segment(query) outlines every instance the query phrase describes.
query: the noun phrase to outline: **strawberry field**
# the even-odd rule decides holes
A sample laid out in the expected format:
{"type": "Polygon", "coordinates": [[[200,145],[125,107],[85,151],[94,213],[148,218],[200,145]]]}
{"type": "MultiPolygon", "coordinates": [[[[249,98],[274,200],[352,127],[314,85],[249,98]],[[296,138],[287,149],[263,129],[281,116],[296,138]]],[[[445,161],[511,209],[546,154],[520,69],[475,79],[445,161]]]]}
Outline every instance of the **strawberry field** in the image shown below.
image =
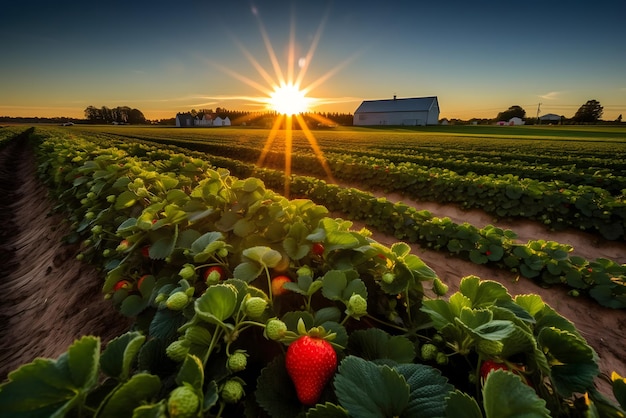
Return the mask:
{"type": "Polygon", "coordinates": [[[623,131],[553,131],[550,138],[544,131],[521,130],[505,139],[500,132],[459,132],[319,131],[314,134],[324,152],[323,163],[313,155],[310,139],[295,132],[293,144],[286,144],[279,134],[263,153],[268,131],[247,130],[75,127],[0,128],[0,142],[27,141],[37,156],[38,175],[50,191],[59,212],[72,226],[66,242],[81,247],[77,259],[101,269],[99,286],[113,309],[134,320],[130,329],[104,346],[96,335],[79,338],[57,359],[37,359],[14,370],[0,387],[0,416],[224,417],[228,416],[317,417],[510,417],[621,417],[626,405],[626,380],[613,369],[608,392],[597,390],[600,357],[573,323],[536,294],[513,294],[501,283],[469,274],[456,283],[446,282],[413,251],[413,243],[479,266],[510,272],[540,285],[557,287],[565,298],[582,298],[602,309],[622,310],[626,307],[626,267],[621,260],[575,256],[571,244],[544,239],[520,242],[514,229],[459,223],[401,202],[393,202],[371,193],[398,193],[410,199],[455,204],[464,209],[479,209],[498,219],[521,219],[545,225],[545,234],[575,227],[603,241],[624,241],[625,224],[623,131]],[[288,160],[294,169],[287,179],[283,170],[288,160]],[[382,244],[379,233],[393,238],[397,242],[382,244]]]}

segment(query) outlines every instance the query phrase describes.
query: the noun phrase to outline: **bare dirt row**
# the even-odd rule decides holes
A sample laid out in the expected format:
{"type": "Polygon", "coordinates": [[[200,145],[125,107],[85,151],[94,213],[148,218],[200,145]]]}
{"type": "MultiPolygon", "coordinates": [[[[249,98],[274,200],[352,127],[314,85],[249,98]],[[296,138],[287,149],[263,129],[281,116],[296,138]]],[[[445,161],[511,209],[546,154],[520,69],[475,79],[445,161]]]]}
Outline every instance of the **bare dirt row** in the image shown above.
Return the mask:
{"type": "Polygon", "coordinates": [[[66,350],[73,341],[83,335],[98,335],[105,342],[129,329],[130,322],[115,311],[109,301],[104,300],[101,292],[102,278],[94,268],[74,259],[79,250],[76,246],[63,244],[63,239],[69,231],[69,226],[60,214],[51,214],[52,203],[47,196],[47,191],[36,177],[36,167],[33,152],[21,138],[0,150],[0,194],[2,198],[0,205],[0,329],[0,382],[5,380],[9,372],[37,357],[57,357],[66,350]]]}

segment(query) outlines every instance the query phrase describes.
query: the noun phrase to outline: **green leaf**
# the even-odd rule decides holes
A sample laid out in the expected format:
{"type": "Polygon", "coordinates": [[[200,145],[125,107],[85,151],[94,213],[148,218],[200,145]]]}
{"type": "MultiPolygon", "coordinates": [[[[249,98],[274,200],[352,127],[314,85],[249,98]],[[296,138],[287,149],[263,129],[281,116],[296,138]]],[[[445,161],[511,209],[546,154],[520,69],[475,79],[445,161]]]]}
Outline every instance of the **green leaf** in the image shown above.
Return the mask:
{"type": "Polygon", "coordinates": [[[116,389],[111,395],[107,402],[99,411],[98,418],[117,418],[132,417],[134,408],[141,406],[144,402],[153,398],[158,394],[161,387],[160,379],[157,376],[146,373],[140,373],[135,375],[128,381],[116,389]]]}
{"type": "Polygon", "coordinates": [[[613,393],[615,398],[623,409],[626,409],[626,378],[622,377],[613,371],[613,375],[611,377],[613,381],[613,393]]]}
{"type": "Polygon", "coordinates": [[[473,308],[488,306],[493,304],[498,300],[510,300],[512,299],[507,290],[504,286],[497,282],[489,280],[482,280],[475,276],[467,276],[461,280],[459,291],[471,300],[473,308]]]}
{"type": "Polygon", "coordinates": [[[340,404],[349,411],[350,415],[361,418],[388,417],[401,416],[408,406],[409,400],[409,386],[403,376],[395,370],[387,366],[380,366],[355,356],[347,356],[341,363],[339,367],[339,373],[335,376],[334,383],[336,393],[340,404]]]}
{"type": "Polygon", "coordinates": [[[348,347],[351,353],[364,359],[372,361],[384,359],[399,363],[411,363],[415,357],[415,346],[410,340],[402,336],[391,336],[381,329],[375,328],[370,328],[366,330],[358,330],[351,333],[349,338],[348,347]]]}
{"type": "Polygon", "coordinates": [[[164,236],[157,240],[150,246],[149,255],[150,258],[156,260],[162,260],[166,258],[172,254],[175,245],[175,241],[174,234],[164,236]]]}
{"type": "Polygon", "coordinates": [[[82,402],[95,383],[95,377],[97,377],[100,343],[97,337],[85,336],[71,345],[67,352],[63,354],[56,360],[39,358],[29,363],[8,374],[8,381],[0,385],[0,411],[8,416],[17,418],[24,417],[63,417],[76,406],[82,402]]]}
{"type": "Polygon", "coordinates": [[[96,383],[99,369],[100,349],[100,338],[90,336],[86,336],[75,342],[69,347],[67,355],[69,370],[75,386],[79,388],[92,388],[96,383]]]}
{"type": "MultiPolygon", "coordinates": [[[[218,402],[219,398],[219,389],[215,381],[210,381],[207,385],[204,395],[203,410],[207,411],[214,406],[218,402]]],[[[163,417],[158,417],[161,418],[163,417]]]]}
{"type": "Polygon", "coordinates": [[[575,392],[584,393],[593,388],[593,382],[599,371],[596,353],[583,339],[567,331],[549,327],[542,329],[537,337],[537,341],[545,355],[551,367],[552,379],[558,392],[564,397],[568,397],[575,392]]]}
{"type": "Polygon", "coordinates": [[[347,410],[340,406],[327,402],[324,404],[318,404],[313,408],[312,408],[307,411],[306,418],[350,418],[347,410]]]}
{"type": "Polygon", "coordinates": [[[330,270],[324,275],[323,279],[323,283],[322,292],[325,297],[331,300],[342,300],[343,292],[347,285],[347,280],[346,276],[344,272],[339,270],[330,270]]]}
{"type": "Polygon", "coordinates": [[[434,326],[437,330],[440,330],[447,325],[454,324],[456,315],[451,309],[450,303],[440,299],[432,299],[428,300],[424,300],[421,310],[427,314],[433,322],[434,326]]]}
{"type": "Polygon", "coordinates": [[[123,191],[117,198],[115,202],[115,210],[119,210],[131,207],[136,203],[137,196],[133,192],[129,191],[123,191]]]}
{"type": "Polygon", "coordinates": [[[176,377],[176,382],[179,386],[183,386],[183,383],[188,382],[193,388],[202,388],[204,380],[204,369],[201,361],[198,357],[191,355],[187,355],[176,377]]]}
{"type": "Polygon", "coordinates": [[[262,370],[257,380],[255,396],[258,403],[272,418],[292,418],[297,416],[302,410],[302,406],[298,400],[295,388],[285,368],[284,361],[284,355],[278,355],[262,370]]]}
{"type": "Polygon", "coordinates": [[[247,283],[254,281],[263,272],[264,268],[257,263],[253,262],[243,262],[236,266],[233,272],[233,277],[237,279],[241,280],[247,283]]]}
{"type": "Polygon", "coordinates": [[[466,418],[484,418],[476,399],[462,392],[456,390],[450,394],[446,404],[446,418],[457,418],[461,417],[466,418]]]}
{"type": "Polygon", "coordinates": [[[166,416],[166,402],[167,401],[163,400],[157,404],[143,405],[138,407],[134,409],[133,413],[132,418],[162,418],[166,416]]]}
{"type": "Polygon", "coordinates": [[[131,365],[141,347],[145,341],[146,337],[137,332],[128,332],[110,341],[102,354],[100,361],[100,365],[103,372],[109,376],[122,381],[127,380],[130,374],[131,365]]]}
{"type": "Polygon", "coordinates": [[[319,325],[323,323],[328,321],[332,321],[339,322],[341,319],[341,310],[336,307],[327,307],[316,310],[314,315],[315,321],[315,325],[319,325]]]}
{"type": "Polygon", "coordinates": [[[249,259],[257,262],[263,266],[270,268],[275,267],[281,261],[282,257],[281,253],[269,247],[263,246],[257,246],[244,250],[242,254],[249,259]]]}
{"type": "Polygon", "coordinates": [[[227,284],[217,284],[219,285],[210,286],[202,296],[195,301],[195,311],[198,316],[205,321],[216,324],[222,324],[224,320],[230,317],[234,312],[237,305],[237,290],[233,285],[227,284]]]}
{"type": "Polygon", "coordinates": [[[122,302],[120,308],[120,312],[125,316],[130,317],[134,317],[138,315],[145,309],[146,309],[150,302],[149,298],[145,298],[145,299],[138,295],[128,295],[122,302]]]}
{"type": "Polygon", "coordinates": [[[511,372],[503,370],[495,370],[488,374],[483,391],[483,401],[486,418],[530,417],[537,418],[550,418],[549,410],[546,407],[546,402],[538,396],[532,388],[522,382],[521,378],[511,372]]]}
{"type": "Polygon", "coordinates": [[[445,416],[446,398],[454,388],[440,372],[440,371],[432,367],[421,364],[401,364],[395,368],[406,380],[410,387],[410,396],[408,409],[404,412],[404,416],[417,416],[425,418],[435,418],[445,416]]]}

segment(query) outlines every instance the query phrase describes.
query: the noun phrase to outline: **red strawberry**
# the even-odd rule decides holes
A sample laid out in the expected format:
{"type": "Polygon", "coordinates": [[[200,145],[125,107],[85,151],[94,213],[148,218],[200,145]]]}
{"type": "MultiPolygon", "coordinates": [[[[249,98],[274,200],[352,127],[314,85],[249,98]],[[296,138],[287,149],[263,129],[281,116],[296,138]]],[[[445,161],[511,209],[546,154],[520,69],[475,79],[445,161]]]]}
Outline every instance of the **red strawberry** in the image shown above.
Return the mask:
{"type": "Polygon", "coordinates": [[[312,246],[312,250],[313,254],[320,256],[323,255],[325,249],[323,244],[319,243],[314,243],[312,246]]]}
{"type": "Polygon", "coordinates": [[[319,399],[325,386],[334,374],[337,366],[337,357],[335,351],[329,342],[321,338],[312,337],[304,335],[291,344],[287,351],[285,361],[286,369],[295,386],[298,398],[301,403],[305,405],[314,405],[319,399]]]}
{"type": "Polygon", "coordinates": [[[113,291],[117,291],[123,289],[129,289],[133,286],[132,285],[129,281],[125,280],[119,280],[114,286],[113,291]]]}
{"type": "Polygon", "coordinates": [[[289,277],[282,275],[274,277],[271,281],[272,293],[275,296],[277,296],[285,294],[289,292],[289,290],[284,288],[283,287],[284,284],[292,281],[289,277]]]}
{"type": "Polygon", "coordinates": [[[506,364],[492,360],[485,360],[481,366],[480,371],[481,378],[483,381],[486,380],[487,376],[491,371],[501,369],[505,370],[509,370],[509,369],[506,364]]]}

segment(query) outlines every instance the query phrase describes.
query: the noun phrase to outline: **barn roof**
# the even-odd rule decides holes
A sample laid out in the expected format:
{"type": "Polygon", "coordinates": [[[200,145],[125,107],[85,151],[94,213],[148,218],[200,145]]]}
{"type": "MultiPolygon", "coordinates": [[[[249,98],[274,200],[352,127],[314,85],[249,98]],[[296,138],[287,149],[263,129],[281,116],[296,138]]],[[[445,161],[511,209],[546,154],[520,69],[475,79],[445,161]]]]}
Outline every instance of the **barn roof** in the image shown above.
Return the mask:
{"type": "Polygon", "coordinates": [[[421,111],[428,111],[437,103],[437,99],[436,95],[431,97],[411,98],[396,99],[398,98],[379,100],[373,100],[363,101],[354,113],[386,112],[398,112],[421,111]]]}
{"type": "Polygon", "coordinates": [[[550,113],[539,117],[540,120],[560,120],[561,118],[561,116],[554,114],[550,113]]]}

